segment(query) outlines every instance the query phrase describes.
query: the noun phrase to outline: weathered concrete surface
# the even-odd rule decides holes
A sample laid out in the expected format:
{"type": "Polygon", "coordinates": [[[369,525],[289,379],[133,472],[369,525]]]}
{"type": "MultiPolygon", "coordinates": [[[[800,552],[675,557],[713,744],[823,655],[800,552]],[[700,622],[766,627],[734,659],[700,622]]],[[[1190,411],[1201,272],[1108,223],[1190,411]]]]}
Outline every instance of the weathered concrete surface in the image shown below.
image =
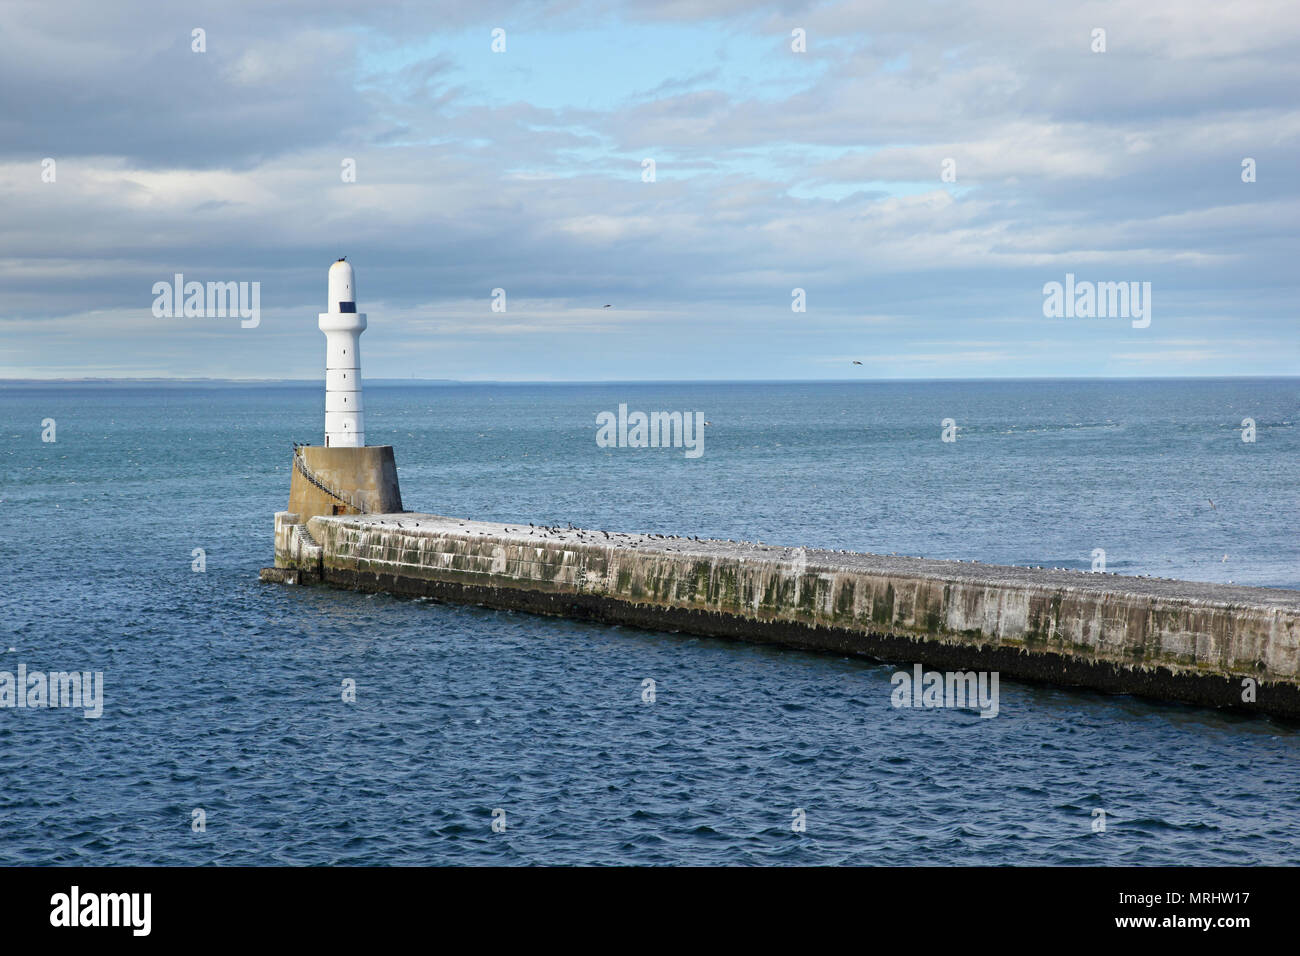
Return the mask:
{"type": "Polygon", "coordinates": [[[298,450],[307,469],[320,483],[314,483],[295,461],[291,469],[291,481],[288,511],[307,519],[319,515],[400,512],[402,507],[393,446],[334,447],[302,446],[298,450]]]}
{"type": "Polygon", "coordinates": [[[300,536],[296,516],[276,515],[277,566],[328,584],[647,627],[792,645],[951,669],[995,670],[1007,675],[1300,718],[1300,592],[1064,571],[1052,571],[704,540],[487,523],[418,513],[311,518],[300,536]],[[1243,690],[1248,678],[1255,686],[1253,703],[1243,690]]]}
{"type": "Polygon", "coordinates": [[[302,522],[300,514],[289,512],[278,512],[275,516],[275,568],[263,571],[287,571],[292,573],[275,575],[262,574],[264,580],[277,580],[283,583],[320,583],[320,568],[323,555],[322,549],[312,538],[306,524],[302,522]]]}

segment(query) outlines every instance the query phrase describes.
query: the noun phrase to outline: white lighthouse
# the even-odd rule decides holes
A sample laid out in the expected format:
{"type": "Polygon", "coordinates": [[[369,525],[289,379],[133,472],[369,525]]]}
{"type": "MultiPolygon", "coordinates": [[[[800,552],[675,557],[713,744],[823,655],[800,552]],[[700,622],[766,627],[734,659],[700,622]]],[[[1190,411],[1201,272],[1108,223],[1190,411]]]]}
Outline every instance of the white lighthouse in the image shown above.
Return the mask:
{"type": "Polygon", "coordinates": [[[365,442],[360,370],[359,336],[367,327],[366,315],[357,312],[353,267],[343,257],[329,268],[327,312],[318,315],[318,325],[327,338],[325,426],[325,447],[364,447],[365,442]]]}

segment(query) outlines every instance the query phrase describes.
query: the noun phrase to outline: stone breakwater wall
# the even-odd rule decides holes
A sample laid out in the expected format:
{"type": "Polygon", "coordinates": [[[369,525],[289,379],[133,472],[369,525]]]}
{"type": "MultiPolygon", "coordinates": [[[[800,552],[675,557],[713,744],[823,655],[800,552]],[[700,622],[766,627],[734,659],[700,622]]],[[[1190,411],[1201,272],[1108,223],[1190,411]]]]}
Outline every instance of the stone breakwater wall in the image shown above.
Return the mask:
{"type": "Polygon", "coordinates": [[[773,643],[952,670],[997,671],[1006,676],[1300,718],[1300,591],[1295,591],[804,549],[759,544],[481,522],[415,513],[310,518],[304,525],[295,513],[276,514],[276,568],[263,571],[266,580],[324,584],[666,630],[773,643]]]}

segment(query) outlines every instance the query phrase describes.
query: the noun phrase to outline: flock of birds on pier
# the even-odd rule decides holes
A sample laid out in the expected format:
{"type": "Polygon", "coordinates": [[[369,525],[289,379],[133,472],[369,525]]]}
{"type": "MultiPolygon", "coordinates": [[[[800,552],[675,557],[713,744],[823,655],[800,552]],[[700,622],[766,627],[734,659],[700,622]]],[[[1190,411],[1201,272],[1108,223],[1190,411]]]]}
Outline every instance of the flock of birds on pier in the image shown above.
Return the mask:
{"type": "MultiPolygon", "coordinates": [[[[609,532],[602,529],[585,529],[577,527],[570,522],[563,526],[536,525],[529,521],[527,534],[545,539],[563,540],[570,533],[583,543],[600,544],[606,543],[631,545],[654,541],[692,542],[702,544],[722,544],[747,545],[768,551],[806,550],[764,544],[760,541],[749,542],[730,539],[712,539],[695,536],[672,536],[653,533],[637,533],[609,532]]],[[[1078,568],[1052,567],[1052,571],[1069,572],[1089,575],[1124,576],[1112,571],[1087,571],[1078,568]]],[[[857,556],[875,556],[870,552],[850,551],[845,549],[826,549],[823,553],[857,556]]],[[[1130,577],[1156,580],[1178,580],[1145,574],[1137,574],[1130,577]]],[[[976,565],[982,564],[978,560],[946,559],[934,559],[976,565]]],[[[502,525],[507,534],[522,533],[524,528],[502,525]]],[[[491,536],[494,531],[473,529],[471,534],[491,536]]],[[[391,522],[404,531],[408,526],[401,519],[395,519],[391,522]]],[[[418,530],[421,526],[419,521],[411,519],[410,526],[418,530]]],[[[1027,570],[1049,570],[1043,566],[1026,566],[1027,570]]],[[[468,528],[467,523],[457,521],[457,528],[468,528]]],[[[380,519],[379,524],[387,525],[390,521],[380,519]]],[[[886,556],[899,556],[897,552],[891,552],[886,556]]],[[[678,550],[665,546],[666,551],[678,550]]]]}
{"type": "MultiPolygon", "coordinates": [[[[711,539],[694,537],[671,536],[654,533],[635,533],[609,532],[602,529],[581,529],[570,523],[563,527],[559,525],[553,526],[529,524],[528,536],[538,535],[542,538],[562,539],[571,533],[584,543],[600,543],[607,542],[632,544],[651,540],[664,541],[692,541],[698,543],[708,543],[711,539]]],[[[505,533],[520,533],[524,529],[503,525],[505,533]]],[[[490,536],[494,532],[483,530],[472,530],[473,534],[490,536]]],[[[407,525],[396,519],[392,522],[400,529],[406,529],[407,525]]],[[[772,549],[760,542],[752,542],[755,546],[772,549]]],[[[412,528],[421,528],[419,521],[412,521],[412,528]]],[[[727,544],[749,544],[728,539],[727,544]]],[[[467,528],[466,523],[458,522],[456,527],[467,528]]],[[[379,524],[389,524],[382,519],[379,524]]],[[[665,550],[676,550],[670,547],[665,550]]]]}

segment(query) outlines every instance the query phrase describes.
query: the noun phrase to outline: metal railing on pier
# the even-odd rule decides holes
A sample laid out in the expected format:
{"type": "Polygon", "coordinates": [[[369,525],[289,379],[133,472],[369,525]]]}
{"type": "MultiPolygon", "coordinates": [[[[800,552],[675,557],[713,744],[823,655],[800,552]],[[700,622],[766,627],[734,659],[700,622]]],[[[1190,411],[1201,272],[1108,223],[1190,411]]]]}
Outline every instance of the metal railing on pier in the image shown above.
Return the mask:
{"type": "Polygon", "coordinates": [[[368,513],[366,508],[354,500],[351,496],[330,487],[313,472],[306,462],[301,449],[308,446],[304,443],[293,442],[294,462],[295,466],[306,480],[326,494],[345,504],[359,514],[364,514],[368,513]]]}

